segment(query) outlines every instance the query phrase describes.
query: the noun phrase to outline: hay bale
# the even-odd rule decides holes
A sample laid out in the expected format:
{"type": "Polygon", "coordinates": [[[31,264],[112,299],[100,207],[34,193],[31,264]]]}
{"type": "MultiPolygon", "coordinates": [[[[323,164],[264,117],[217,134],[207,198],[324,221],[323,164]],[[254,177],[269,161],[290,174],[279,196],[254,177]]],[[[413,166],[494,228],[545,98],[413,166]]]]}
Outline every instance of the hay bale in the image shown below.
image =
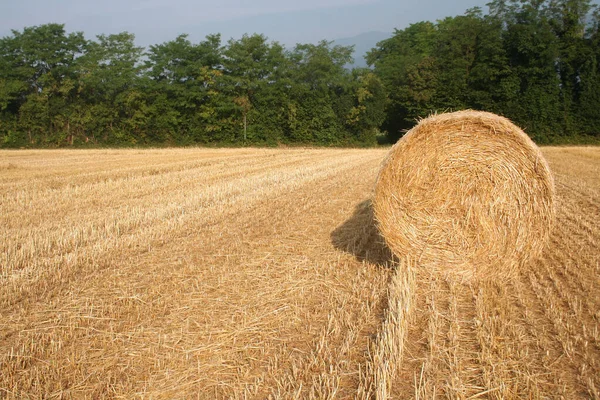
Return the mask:
{"type": "Polygon", "coordinates": [[[388,246],[399,257],[410,255],[422,267],[465,281],[473,279],[506,279],[511,277],[521,265],[538,255],[547,241],[554,218],[554,182],[548,165],[539,149],[524,132],[507,119],[491,113],[468,110],[432,116],[423,120],[393,146],[382,166],[377,181],[374,200],[374,211],[378,226],[388,246]]]}

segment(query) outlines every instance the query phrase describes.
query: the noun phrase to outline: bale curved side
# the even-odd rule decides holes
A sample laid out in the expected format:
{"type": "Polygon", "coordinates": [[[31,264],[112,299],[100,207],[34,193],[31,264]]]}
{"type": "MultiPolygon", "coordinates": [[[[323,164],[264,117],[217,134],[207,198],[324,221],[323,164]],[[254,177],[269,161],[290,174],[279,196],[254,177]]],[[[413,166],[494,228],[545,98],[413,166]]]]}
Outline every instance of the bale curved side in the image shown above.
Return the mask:
{"type": "Polygon", "coordinates": [[[539,149],[524,132],[507,119],[491,113],[468,110],[431,116],[423,120],[392,147],[379,173],[375,190],[374,211],[378,226],[390,249],[399,257],[409,255],[423,267],[465,280],[509,278],[523,264],[540,253],[548,238],[554,218],[554,182],[548,165],[539,149]]]}

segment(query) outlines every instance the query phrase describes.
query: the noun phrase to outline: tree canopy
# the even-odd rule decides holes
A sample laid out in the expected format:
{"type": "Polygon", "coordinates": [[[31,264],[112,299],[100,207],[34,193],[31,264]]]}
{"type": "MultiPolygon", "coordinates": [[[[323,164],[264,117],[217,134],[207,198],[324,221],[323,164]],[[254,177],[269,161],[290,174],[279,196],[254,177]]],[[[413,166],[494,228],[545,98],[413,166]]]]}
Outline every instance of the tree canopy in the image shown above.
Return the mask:
{"type": "Polygon", "coordinates": [[[523,127],[536,141],[544,143],[600,139],[600,81],[599,10],[588,0],[495,0],[488,4],[490,13],[484,14],[480,8],[469,9],[464,15],[446,18],[436,22],[419,22],[401,30],[396,30],[392,37],[379,43],[368,55],[367,60],[383,83],[389,94],[386,117],[383,127],[394,141],[418,119],[431,113],[469,108],[489,111],[504,115],[523,127]]]}
{"type": "Polygon", "coordinates": [[[379,43],[366,57],[371,68],[346,69],[354,49],[324,41],[314,44],[299,44],[289,49],[257,33],[222,43],[220,35],[210,35],[195,44],[185,34],[146,49],[136,46],[134,34],[125,32],[86,39],[82,32],[68,33],[60,23],[28,27],[0,39],[0,147],[119,146],[144,145],[255,145],[306,144],[343,146],[376,144],[378,132],[385,132],[391,143],[429,113],[471,108],[499,113],[513,120],[539,143],[600,141],[600,10],[589,0],[492,0],[487,13],[476,7],[462,14],[433,22],[422,21],[395,31],[392,37],[379,43]]]}
{"type": "Polygon", "coordinates": [[[375,133],[383,120],[386,94],[378,77],[368,69],[351,71],[343,67],[351,58],[352,48],[337,46],[325,41],[316,44],[300,44],[290,50],[262,35],[247,35],[223,44],[219,35],[210,35],[198,43],[192,43],[185,34],[145,50],[135,45],[133,35],[126,32],[85,40],[83,33],[67,33],[60,23],[26,28],[0,40],[0,147],[94,145],[126,146],[131,145],[247,144],[270,145],[296,143],[326,145],[371,145],[375,143],[375,133]]]}

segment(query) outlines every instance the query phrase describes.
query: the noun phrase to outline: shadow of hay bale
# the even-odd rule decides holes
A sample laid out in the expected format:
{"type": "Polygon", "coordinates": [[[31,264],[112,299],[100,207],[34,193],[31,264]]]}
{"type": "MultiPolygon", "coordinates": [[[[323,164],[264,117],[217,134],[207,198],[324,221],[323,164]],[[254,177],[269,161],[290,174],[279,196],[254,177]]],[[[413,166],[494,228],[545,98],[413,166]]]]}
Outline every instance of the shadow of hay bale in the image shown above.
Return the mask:
{"type": "Polygon", "coordinates": [[[352,216],[334,230],[331,234],[331,242],[336,249],[352,254],[360,261],[366,261],[373,264],[386,267],[390,267],[394,259],[392,253],[385,243],[383,238],[380,234],[375,222],[372,202],[370,199],[362,202],[357,205],[352,216]]]}

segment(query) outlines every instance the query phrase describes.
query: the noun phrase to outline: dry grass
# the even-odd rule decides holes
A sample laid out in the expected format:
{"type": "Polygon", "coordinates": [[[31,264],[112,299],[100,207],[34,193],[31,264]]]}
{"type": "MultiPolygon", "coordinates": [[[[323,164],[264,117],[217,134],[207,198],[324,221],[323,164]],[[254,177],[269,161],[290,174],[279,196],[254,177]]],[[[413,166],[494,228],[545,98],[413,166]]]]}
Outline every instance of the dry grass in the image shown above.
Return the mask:
{"type": "Polygon", "coordinates": [[[495,280],[512,277],[521,265],[538,255],[546,243],[554,218],[554,182],[546,161],[537,147],[525,133],[505,118],[490,113],[468,110],[431,116],[423,120],[403,137],[391,150],[379,173],[374,201],[375,216],[387,244],[400,257],[407,255],[419,262],[419,267],[438,271],[462,280],[479,279],[495,280]]]}
{"type": "Polygon", "coordinates": [[[600,228],[600,149],[591,148],[544,148],[544,153],[556,175],[558,223],[545,253],[508,285],[488,281],[463,285],[440,274],[399,268],[374,228],[370,198],[384,150],[202,150],[0,151],[0,399],[74,398],[299,398],[489,398],[493,399],[598,398],[600,369],[600,228]]]}
{"type": "Polygon", "coordinates": [[[372,342],[366,362],[366,367],[357,392],[357,398],[366,399],[372,398],[381,399],[389,398],[396,374],[402,362],[405,345],[404,341],[406,336],[412,310],[413,297],[415,289],[415,280],[414,267],[409,259],[405,259],[395,266],[395,272],[391,278],[387,295],[388,299],[388,304],[384,319],[376,340],[372,342]]]}
{"type": "Polygon", "coordinates": [[[600,201],[596,171],[600,169],[600,148],[543,148],[556,177],[557,197],[557,227],[551,235],[549,247],[510,283],[479,281],[460,286],[454,279],[446,280],[442,274],[417,274],[413,323],[409,326],[403,363],[397,375],[392,398],[449,398],[460,399],[483,398],[494,399],[599,398],[600,346],[598,333],[600,326],[600,297],[597,292],[600,285],[600,230],[597,222],[600,218],[600,201]]]}
{"type": "Polygon", "coordinates": [[[322,399],[329,392],[344,393],[354,380],[358,381],[358,363],[368,332],[377,330],[377,312],[386,287],[387,271],[356,261],[352,255],[338,252],[331,245],[330,233],[354,207],[354,199],[367,196],[371,184],[367,180],[348,191],[346,179],[358,181],[365,170],[373,175],[381,152],[308,150],[274,151],[260,150],[167,150],[138,152],[129,150],[100,152],[6,152],[1,155],[22,166],[21,173],[4,173],[0,182],[2,205],[2,290],[0,297],[2,321],[0,345],[3,393],[13,398],[150,397],[260,397],[290,392],[322,399]]]}

